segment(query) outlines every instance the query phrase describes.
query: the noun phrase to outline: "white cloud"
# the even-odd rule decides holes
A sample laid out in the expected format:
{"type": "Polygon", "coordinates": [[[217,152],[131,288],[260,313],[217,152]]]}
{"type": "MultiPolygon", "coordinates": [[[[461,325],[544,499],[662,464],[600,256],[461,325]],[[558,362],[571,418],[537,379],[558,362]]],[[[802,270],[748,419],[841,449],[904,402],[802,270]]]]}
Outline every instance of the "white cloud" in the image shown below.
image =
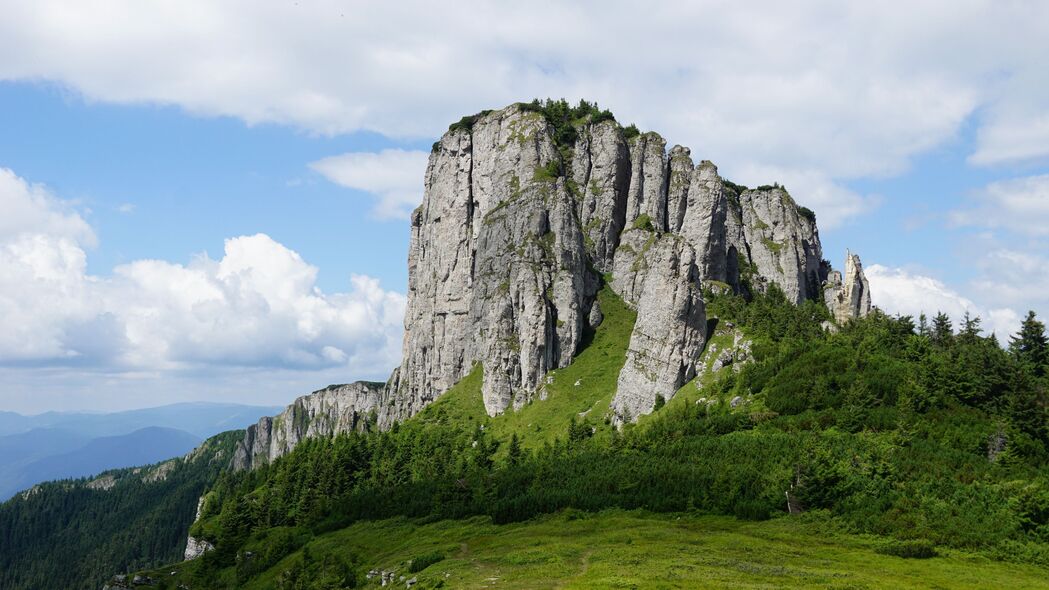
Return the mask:
{"type": "Polygon", "coordinates": [[[930,318],[939,312],[945,313],[952,318],[956,329],[966,313],[980,317],[984,331],[997,334],[1004,344],[1006,336],[1015,332],[1020,322],[1019,313],[1007,307],[984,308],[937,279],[899,268],[891,268],[878,264],[874,264],[864,269],[871,286],[872,303],[887,313],[909,315],[917,319],[923,313],[930,318]]]}
{"type": "MultiPolygon", "coordinates": [[[[891,5],[813,0],[798,3],[676,2],[655,6],[630,2],[434,3],[420,0],[352,6],[333,0],[289,3],[183,1],[173,5],[117,0],[90,3],[45,0],[7,6],[0,27],[0,80],[53,80],[94,101],[173,104],[197,114],[236,116],[250,123],[276,122],[323,134],[368,130],[398,137],[433,137],[464,114],[538,96],[596,99],[623,119],[668,134],[671,141],[689,145],[696,156],[715,160],[730,177],[751,166],[807,171],[840,189],[843,179],[900,172],[912,157],[954,138],[967,118],[979,111],[977,162],[1000,162],[1044,152],[1042,126],[1049,91],[1042,56],[1049,54],[1049,4],[933,1],[891,5]]],[[[864,210],[852,194],[843,208],[828,197],[823,218],[843,218],[864,210]]],[[[409,193],[388,192],[380,211],[402,207],[409,193]]]]}
{"type": "Polygon", "coordinates": [[[975,207],[958,209],[950,212],[950,219],[955,225],[976,226],[986,228],[1002,228],[1034,236],[1049,236],[1049,174],[1015,178],[991,183],[978,192],[975,207]]]}
{"type": "Polygon", "coordinates": [[[409,151],[397,149],[387,149],[377,153],[355,152],[329,157],[311,163],[310,167],[335,183],[348,188],[364,191],[377,198],[373,211],[377,217],[385,219],[393,218],[406,219],[410,213],[422,200],[424,174],[429,154],[423,151],[409,151]]]}
{"type": "Polygon", "coordinates": [[[65,203],[7,171],[0,171],[0,206],[17,214],[22,222],[15,228],[6,223],[0,236],[0,317],[4,318],[4,330],[0,331],[0,364],[97,367],[119,372],[156,371],[234,366],[312,370],[343,367],[346,379],[363,373],[374,378],[399,362],[405,297],[382,289],[376,279],[354,275],[347,293],[324,294],[316,286],[317,270],[293,251],[263,234],[227,239],[221,260],[201,255],[184,265],[157,260],[141,260],[118,266],[110,278],[88,275],[82,242],[95,239],[85,221],[65,203]]]}
{"type": "Polygon", "coordinates": [[[96,238],[88,223],[67,203],[54,197],[43,186],[30,184],[8,169],[0,167],[0,210],[3,214],[0,218],[0,240],[8,240],[22,235],[43,234],[65,238],[89,245],[94,245],[96,238]]]}

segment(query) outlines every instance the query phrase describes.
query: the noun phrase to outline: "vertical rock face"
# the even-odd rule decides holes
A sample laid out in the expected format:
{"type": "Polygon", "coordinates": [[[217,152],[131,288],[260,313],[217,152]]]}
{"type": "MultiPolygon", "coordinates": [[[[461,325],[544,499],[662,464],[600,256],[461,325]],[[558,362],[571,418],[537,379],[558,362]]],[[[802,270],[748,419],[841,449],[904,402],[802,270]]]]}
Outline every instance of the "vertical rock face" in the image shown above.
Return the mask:
{"type": "MultiPolygon", "coordinates": [[[[187,540],[187,544],[184,553],[184,561],[188,561],[199,558],[206,552],[214,549],[214,546],[209,542],[203,539],[199,539],[189,534],[187,540]]],[[[200,519],[204,502],[204,497],[201,497],[198,502],[194,524],[200,519]]]]}
{"type": "Polygon", "coordinates": [[[739,198],[742,226],[749,254],[750,261],[753,266],[755,287],[763,291],[769,283],[777,283],[789,300],[799,304],[806,299],[819,299],[825,277],[822,261],[822,251],[814,219],[804,215],[783,188],[773,188],[744,191],[739,198]]]}
{"type": "Polygon", "coordinates": [[[680,145],[676,145],[670,150],[669,157],[667,188],[667,230],[676,233],[681,231],[689,202],[688,200],[689,188],[694,168],[689,149],[680,145]]]}
{"type": "Polygon", "coordinates": [[[686,240],[673,234],[634,229],[625,232],[615,258],[613,287],[637,312],[637,320],[631,335],[625,363],[618,377],[617,392],[612,401],[613,419],[616,423],[632,420],[651,411],[658,397],[671,399],[676,391],[696,374],[696,363],[702,351],[706,336],[706,316],[700,289],[699,273],[693,248],[686,240]]]}
{"type": "Polygon", "coordinates": [[[840,324],[847,323],[850,319],[866,317],[870,313],[871,305],[869,284],[863,272],[862,264],[858,255],[847,252],[844,273],[832,271],[824,287],[824,293],[825,301],[836,322],[840,324]]]}
{"type": "Polygon", "coordinates": [[[576,143],[572,166],[571,177],[580,193],[578,218],[583,230],[584,242],[595,268],[603,272],[610,270],[619,236],[624,226],[626,198],[630,180],[630,157],[627,145],[617,124],[613,121],[605,121],[594,125],[588,125],[582,130],[576,143]]]}
{"type": "Polygon", "coordinates": [[[870,309],[869,290],[858,259],[849,255],[844,276],[828,274],[814,217],[778,185],[749,190],[722,179],[713,163],[703,160],[694,165],[690,149],[677,145],[667,152],[665,139],[652,132],[628,140],[615,120],[549,120],[532,106],[514,105],[462,120],[435,143],[425,173],[423,202],[412,215],[409,255],[409,287],[402,363],[386,384],[361,383],[329,388],[296,401],[283,413],[249,428],[233,460],[234,468],[245,469],[287,453],[304,438],[375,427],[385,428],[420,411],[480,364],[484,367],[482,391],[485,408],[491,416],[529,402],[549,371],[568,365],[582,344],[583,328],[600,325],[602,315],[594,300],[601,281],[611,273],[611,286],[638,314],[613,403],[616,420],[634,419],[651,410],[658,395],[668,400],[695,372],[704,345],[706,324],[701,284],[745,294],[777,284],[794,303],[824,297],[837,317],[860,317],[870,309]]]}
{"type": "Polygon", "coordinates": [[[244,437],[235,450],[231,465],[234,471],[250,469],[269,462],[292,451],[298,443],[307,438],[331,436],[346,432],[363,430],[367,425],[386,429],[395,421],[407,416],[406,410],[390,398],[388,388],[382,383],[358,382],[348,385],[332,386],[298,398],[281,413],[274,417],[262,417],[258,423],[247,428],[244,437]]]}
{"type": "Polygon", "coordinates": [[[643,215],[648,216],[654,228],[660,231],[667,231],[667,164],[666,141],[656,133],[648,132],[637,137],[632,143],[630,153],[630,180],[626,203],[626,227],[630,227],[643,215]]]}
{"type": "Polygon", "coordinates": [[[609,255],[621,223],[618,213],[625,161],[619,129],[595,124],[584,138],[589,164],[572,171],[592,186],[581,200],[593,233],[584,235],[577,203],[562,174],[565,165],[544,117],[514,106],[481,117],[469,131],[447,133],[430,156],[424,200],[413,221],[404,360],[398,376],[398,396],[410,400],[415,412],[464,376],[476,362],[484,366],[483,396],[486,409],[492,416],[527,400],[547,371],[567,365],[576,350],[598,285],[584,241],[590,236],[597,260],[609,255]]]}
{"type": "MultiPolygon", "coordinates": [[[[702,161],[692,170],[686,197],[686,206],[681,225],[680,233],[695,249],[701,276],[705,279],[727,283],[731,285],[738,285],[738,276],[731,274],[728,263],[730,239],[728,227],[729,203],[723,182],[714,165],[708,161],[702,161]]],[[[742,235],[737,235],[735,241],[741,241],[742,235]]]]}

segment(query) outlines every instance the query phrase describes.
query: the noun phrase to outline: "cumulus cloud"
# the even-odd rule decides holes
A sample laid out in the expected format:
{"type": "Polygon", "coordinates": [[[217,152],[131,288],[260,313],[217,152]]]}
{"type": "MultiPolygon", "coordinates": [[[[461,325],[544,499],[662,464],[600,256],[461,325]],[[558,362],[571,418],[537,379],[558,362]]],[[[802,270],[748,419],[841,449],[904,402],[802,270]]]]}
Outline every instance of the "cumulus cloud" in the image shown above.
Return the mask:
{"type": "Polygon", "coordinates": [[[82,244],[95,238],[84,219],[41,187],[30,185],[6,169],[0,172],[0,208],[16,212],[23,223],[0,225],[0,317],[5,318],[5,329],[0,332],[0,364],[26,365],[92,366],[118,371],[158,371],[207,367],[256,367],[313,370],[343,367],[351,378],[355,372],[375,376],[391,369],[399,360],[405,297],[383,290],[376,279],[354,274],[345,293],[325,294],[316,287],[317,269],[303,260],[299,254],[263,234],[227,239],[221,259],[200,255],[185,265],[159,260],[140,260],[118,266],[108,278],[86,273],[87,255],[82,244]]]}
{"type": "Polygon", "coordinates": [[[1025,234],[1036,236],[1049,236],[1049,174],[1009,179],[990,183],[975,195],[975,206],[955,210],[950,213],[950,219],[955,225],[989,228],[1002,228],[1025,234]]]}
{"type": "Polygon", "coordinates": [[[422,201],[422,181],[428,158],[428,152],[388,149],[377,153],[357,152],[328,157],[311,163],[310,167],[336,184],[368,193],[377,199],[372,212],[379,218],[407,219],[411,211],[422,201]]]}
{"type": "Polygon", "coordinates": [[[923,313],[930,318],[940,311],[951,317],[957,327],[966,313],[980,317],[985,331],[996,333],[1001,338],[1015,332],[1020,323],[1019,313],[1008,307],[985,308],[978,305],[972,300],[935,278],[900,268],[891,268],[878,264],[874,264],[864,269],[871,286],[872,303],[887,313],[892,314],[909,315],[917,319],[923,313]]]}
{"type": "MultiPolygon", "coordinates": [[[[433,137],[464,114],[538,96],[597,99],[624,120],[669,134],[669,141],[690,146],[696,156],[716,161],[730,178],[755,165],[813,172],[840,193],[843,179],[900,172],[913,156],[954,138],[963,123],[979,112],[977,162],[1001,162],[1030,157],[1045,150],[1044,118],[1049,89],[1041,56],[1049,53],[1049,35],[1044,35],[1049,4],[1024,2],[910,2],[904,10],[879,3],[846,3],[818,0],[795,3],[673,2],[653,6],[629,2],[435,3],[417,0],[352,7],[334,0],[288,3],[184,1],[172,6],[123,0],[95,3],[44,0],[6,7],[0,30],[0,80],[52,80],[94,101],[175,104],[195,114],[236,116],[251,124],[273,122],[327,135],[368,129],[393,137],[433,137]]],[[[866,209],[856,195],[825,200],[818,212],[826,219],[844,219],[866,209]]],[[[402,211],[410,193],[396,189],[382,194],[379,211],[402,211]]]]}

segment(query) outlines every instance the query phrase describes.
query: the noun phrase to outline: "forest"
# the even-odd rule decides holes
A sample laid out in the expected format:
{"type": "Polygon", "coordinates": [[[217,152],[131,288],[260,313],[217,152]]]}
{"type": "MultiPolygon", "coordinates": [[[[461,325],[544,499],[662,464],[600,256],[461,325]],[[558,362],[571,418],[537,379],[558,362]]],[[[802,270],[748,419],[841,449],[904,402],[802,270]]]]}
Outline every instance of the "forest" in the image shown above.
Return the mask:
{"type": "MultiPolygon", "coordinates": [[[[1046,392],[1049,352],[1044,326],[1032,312],[1004,348],[995,336],[981,336],[980,319],[967,316],[957,330],[943,313],[932,318],[890,317],[877,311],[834,332],[822,328],[827,309],[813,302],[794,307],[776,287],[748,302],[737,296],[708,294],[710,314],[742,328],[753,341],[756,361],[695,387],[715,403],[675,403],[681,392],[651,415],[619,431],[597,416],[571,419],[561,433],[539,444],[516,432],[501,438],[493,420],[457,412],[450,403],[386,430],[307,441],[273,464],[246,473],[223,473],[206,497],[203,517],[192,529],[217,547],[182,571],[191,588],[234,587],[246,584],[318,535],[367,521],[401,516],[426,522],[484,516],[496,524],[514,523],[565,510],[641,509],[658,513],[721,514],[752,522],[787,517],[788,512],[814,513],[852,532],[879,535],[891,541],[886,550],[907,557],[935,556],[938,547],[970,549],[993,559],[1049,565],[1049,479],[1046,475],[1049,441],[1046,392]],[[732,408],[735,398],[749,401],[732,408]]],[[[361,567],[352,556],[306,552],[295,566],[281,571],[278,588],[349,588],[363,581],[361,567]]],[[[445,395],[480,396],[468,388],[445,395]]]]}

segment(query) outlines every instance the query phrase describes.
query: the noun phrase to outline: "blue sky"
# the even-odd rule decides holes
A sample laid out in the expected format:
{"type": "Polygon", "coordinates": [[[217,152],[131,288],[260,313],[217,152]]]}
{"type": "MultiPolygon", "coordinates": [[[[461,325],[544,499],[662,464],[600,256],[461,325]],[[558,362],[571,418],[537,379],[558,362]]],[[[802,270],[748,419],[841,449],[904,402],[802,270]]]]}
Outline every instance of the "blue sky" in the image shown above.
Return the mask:
{"type": "Polygon", "coordinates": [[[589,98],[619,117],[691,148],[695,159],[710,159],[733,181],[753,185],[779,181],[818,215],[826,258],[840,266],[846,247],[863,256],[877,305],[893,313],[973,312],[1004,339],[1028,308],[1049,314],[1049,79],[1041,56],[1049,54],[1049,7],[1041,2],[935,2],[858,6],[812,0],[795,5],[667,2],[643,9],[624,2],[451,6],[409,1],[386,7],[319,0],[283,3],[187,1],[173,7],[109,0],[100,7],[48,0],[6,9],[0,24],[0,320],[0,411],[103,410],[212,399],[277,404],[332,382],[384,378],[399,360],[408,240],[407,212],[420,200],[428,147],[451,122],[466,114],[536,97],[589,98]]]}

